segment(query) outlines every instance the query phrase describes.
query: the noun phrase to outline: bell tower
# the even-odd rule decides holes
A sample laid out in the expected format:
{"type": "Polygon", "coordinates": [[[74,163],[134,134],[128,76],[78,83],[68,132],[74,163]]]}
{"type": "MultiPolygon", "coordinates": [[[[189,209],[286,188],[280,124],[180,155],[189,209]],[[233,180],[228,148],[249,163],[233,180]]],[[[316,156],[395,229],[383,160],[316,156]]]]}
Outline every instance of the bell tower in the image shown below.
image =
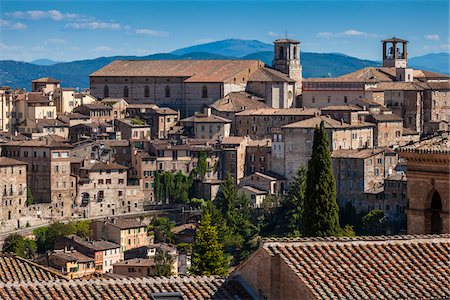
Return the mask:
{"type": "Polygon", "coordinates": [[[295,40],[287,39],[279,39],[274,41],[274,58],[272,63],[272,67],[277,70],[286,74],[291,78],[296,81],[295,88],[295,92],[296,96],[300,95],[302,91],[302,67],[300,63],[300,42],[295,40]]]}
{"type": "Polygon", "coordinates": [[[382,41],[383,53],[383,67],[407,68],[407,45],[408,41],[394,37],[393,38],[387,39],[382,41]]]}
{"type": "Polygon", "coordinates": [[[383,53],[383,67],[394,67],[396,70],[396,81],[411,82],[413,81],[413,69],[407,67],[407,45],[408,41],[394,37],[382,41],[383,53]]]}

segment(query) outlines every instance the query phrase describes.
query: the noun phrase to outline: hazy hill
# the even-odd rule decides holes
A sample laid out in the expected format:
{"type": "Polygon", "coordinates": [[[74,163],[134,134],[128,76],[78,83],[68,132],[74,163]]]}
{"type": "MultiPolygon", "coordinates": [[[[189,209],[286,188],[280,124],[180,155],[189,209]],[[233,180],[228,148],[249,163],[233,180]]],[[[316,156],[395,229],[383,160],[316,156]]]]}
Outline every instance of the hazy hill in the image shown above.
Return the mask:
{"type": "Polygon", "coordinates": [[[170,53],[180,55],[196,52],[204,52],[222,55],[227,56],[237,57],[241,57],[252,53],[264,51],[272,51],[274,46],[255,40],[226,39],[226,40],[219,41],[202,44],[179,49],[170,53]]]}
{"type": "MultiPolygon", "coordinates": [[[[61,80],[64,87],[74,87],[85,88],[89,87],[89,74],[118,59],[148,60],[187,59],[258,59],[271,66],[273,57],[272,46],[258,41],[230,39],[216,42],[203,44],[176,50],[171,53],[154,54],[145,56],[124,56],[102,57],[93,59],[59,63],[48,65],[42,65],[8,60],[0,61],[0,85],[31,89],[31,80],[38,78],[50,76],[61,80]]],[[[379,62],[363,60],[338,53],[317,53],[301,52],[301,59],[304,77],[312,77],[337,76],[369,66],[378,66],[379,62]]],[[[410,64],[416,68],[439,72],[448,73],[448,53],[439,53],[437,54],[430,54],[410,59],[410,64]]]]}
{"type": "Polygon", "coordinates": [[[54,61],[49,59],[36,59],[38,60],[34,60],[30,62],[32,64],[44,66],[48,66],[53,65],[58,63],[62,63],[58,61],[54,61]]]}

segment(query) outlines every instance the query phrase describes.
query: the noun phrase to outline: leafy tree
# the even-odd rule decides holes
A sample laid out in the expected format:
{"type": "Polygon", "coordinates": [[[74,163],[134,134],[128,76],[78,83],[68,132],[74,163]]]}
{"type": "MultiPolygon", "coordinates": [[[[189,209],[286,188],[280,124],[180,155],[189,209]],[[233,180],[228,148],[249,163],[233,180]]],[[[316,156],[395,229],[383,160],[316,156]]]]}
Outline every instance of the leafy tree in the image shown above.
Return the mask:
{"type": "Polygon", "coordinates": [[[34,202],[34,201],[31,189],[29,188],[26,189],[27,193],[26,205],[28,206],[33,204],[34,202]]]}
{"type": "Polygon", "coordinates": [[[90,226],[90,221],[86,221],[82,220],[83,221],[71,222],[66,225],[70,228],[69,229],[68,231],[72,233],[69,234],[74,234],[83,238],[88,237],[89,237],[91,233],[90,226]]]}
{"type": "Polygon", "coordinates": [[[286,215],[282,219],[284,224],[286,224],[285,235],[290,236],[297,236],[301,235],[302,229],[302,220],[303,214],[305,193],[306,189],[306,185],[307,171],[304,167],[300,167],[297,172],[295,176],[293,177],[293,181],[290,185],[288,189],[288,194],[283,205],[285,206],[286,215]]]}
{"type": "Polygon", "coordinates": [[[216,226],[212,225],[211,216],[208,212],[204,212],[201,219],[200,224],[196,233],[194,248],[193,252],[194,252],[192,263],[191,272],[197,275],[227,275],[227,262],[223,250],[223,246],[219,241],[218,234],[216,226]]]}
{"type": "Polygon", "coordinates": [[[14,253],[19,256],[29,259],[33,258],[36,254],[37,248],[35,241],[24,237],[18,234],[10,234],[5,240],[3,245],[2,252],[14,253]]]}
{"type": "Polygon", "coordinates": [[[335,182],[332,171],[331,160],[331,156],[329,148],[328,135],[322,120],[320,127],[315,129],[314,134],[313,149],[312,156],[308,164],[307,178],[306,183],[306,194],[304,203],[303,220],[304,232],[306,236],[329,236],[338,235],[340,230],[339,221],[339,208],[336,199],[336,191],[335,182]]]}
{"type": "Polygon", "coordinates": [[[170,277],[172,274],[172,267],[174,260],[174,259],[167,251],[163,250],[158,250],[154,258],[156,269],[155,275],[157,276],[161,276],[170,277]]]}
{"type": "Polygon", "coordinates": [[[206,201],[202,198],[193,198],[188,201],[188,203],[189,205],[194,208],[205,208],[207,205],[207,201],[206,201]]]}
{"type": "Polygon", "coordinates": [[[340,222],[341,226],[350,225],[354,228],[355,231],[361,233],[363,228],[362,221],[363,214],[358,214],[355,207],[353,206],[351,202],[347,202],[343,209],[340,212],[340,222]]]}
{"type": "Polygon", "coordinates": [[[33,232],[36,238],[37,249],[39,253],[43,253],[49,250],[52,250],[56,241],[67,235],[75,234],[81,237],[88,237],[90,234],[89,221],[78,221],[76,222],[72,222],[65,224],[60,222],[56,222],[47,227],[42,227],[34,230],[33,232]]]}
{"type": "Polygon", "coordinates": [[[149,229],[149,231],[154,229],[155,235],[155,241],[158,242],[162,242],[169,243],[174,241],[174,237],[172,231],[171,231],[174,227],[175,226],[175,222],[171,221],[169,218],[165,217],[157,217],[152,220],[151,226],[150,224],[149,229]]]}
{"type": "Polygon", "coordinates": [[[209,169],[207,161],[207,153],[204,151],[200,151],[198,155],[198,159],[196,167],[191,171],[192,178],[193,177],[199,180],[203,181],[206,174],[209,170],[209,169]]]}
{"type": "Polygon", "coordinates": [[[221,184],[219,193],[218,193],[216,201],[216,206],[223,215],[226,221],[227,225],[234,229],[236,226],[236,217],[237,219],[236,212],[237,214],[236,206],[238,202],[238,194],[235,186],[233,177],[228,173],[225,178],[225,181],[221,184]]]}
{"type": "Polygon", "coordinates": [[[368,213],[362,218],[363,226],[364,233],[368,235],[377,235],[382,234],[385,220],[385,217],[383,211],[379,210],[373,210],[368,213]]]}

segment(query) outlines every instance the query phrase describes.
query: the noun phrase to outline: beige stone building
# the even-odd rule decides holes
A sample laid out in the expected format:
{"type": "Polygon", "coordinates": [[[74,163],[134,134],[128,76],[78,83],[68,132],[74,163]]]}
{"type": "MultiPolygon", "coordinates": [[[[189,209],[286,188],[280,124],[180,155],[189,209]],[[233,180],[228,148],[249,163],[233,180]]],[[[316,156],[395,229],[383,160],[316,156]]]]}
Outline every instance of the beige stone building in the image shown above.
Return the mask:
{"type": "Polygon", "coordinates": [[[256,172],[260,172],[264,173],[271,169],[271,164],[272,142],[270,139],[264,139],[262,140],[250,140],[246,148],[245,171],[245,175],[252,174],[256,172]]]}
{"type": "Polygon", "coordinates": [[[6,157],[0,157],[0,206],[0,223],[3,230],[13,230],[13,229],[25,227],[26,223],[27,207],[26,209],[27,195],[27,178],[26,163],[18,160],[6,157]]]}
{"type": "Polygon", "coordinates": [[[71,279],[80,278],[87,276],[93,275],[96,271],[94,262],[93,258],[85,255],[75,250],[62,249],[58,250],[54,250],[39,257],[33,260],[38,263],[55,269],[59,271],[64,275],[71,279]]]}
{"type": "Polygon", "coordinates": [[[72,206],[75,202],[76,196],[76,186],[75,177],[71,175],[70,160],[70,153],[72,146],[68,144],[54,141],[50,136],[42,140],[15,141],[6,143],[2,145],[2,155],[11,158],[25,162],[27,165],[27,186],[31,191],[35,203],[50,203],[43,214],[50,216],[54,220],[64,219],[70,217],[72,213],[72,206]]]}
{"type": "Polygon", "coordinates": [[[128,177],[127,173],[128,167],[112,162],[102,162],[93,160],[91,161],[83,161],[83,165],[79,170],[79,174],[77,174],[77,195],[74,212],[78,217],[113,216],[119,214],[142,211],[143,207],[144,197],[143,192],[139,184],[135,185],[128,185],[128,177]]]}
{"type": "Polygon", "coordinates": [[[237,137],[231,136],[223,139],[220,144],[221,154],[219,162],[220,175],[221,173],[224,178],[229,173],[234,179],[236,184],[239,184],[240,179],[244,177],[245,175],[246,148],[250,140],[247,136],[243,137],[235,136],[237,137]]]}
{"type": "Polygon", "coordinates": [[[174,129],[174,128],[180,119],[179,112],[170,108],[166,107],[159,107],[155,104],[135,103],[131,103],[126,108],[126,113],[127,117],[136,118],[136,117],[144,121],[151,126],[152,137],[158,139],[167,139],[169,136],[169,132],[174,129]]]}
{"type": "Polygon", "coordinates": [[[342,149],[351,149],[353,150],[373,147],[373,130],[374,124],[366,122],[361,122],[354,124],[348,124],[342,121],[338,121],[326,116],[319,116],[290,124],[282,127],[281,139],[277,143],[273,143],[272,152],[272,171],[286,177],[289,183],[292,178],[301,166],[306,167],[312,153],[314,130],[323,121],[326,129],[328,130],[330,151],[342,149]]]}
{"type": "Polygon", "coordinates": [[[0,131],[11,132],[15,120],[14,116],[16,112],[13,113],[13,107],[14,109],[12,98],[13,100],[13,92],[10,87],[2,86],[0,89],[0,131]]]}
{"type": "Polygon", "coordinates": [[[264,103],[264,98],[258,97],[252,94],[245,92],[232,92],[227,95],[211,104],[211,108],[212,114],[219,116],[223,118],[231,120],[232,123],[231,128],[231,134],[236,134],[236,120],[235,116],[236,114],[245,110],[256,109],[269,108],[269,106],[264,103]]]}
{"type": "Polygon", "coordinates": [[[134,119],[126,118],[128,119],[114,119],[115,131],[118,131],[122,134],[120,135],[122,139],[131,140],[151,140],[151,129],[149,125],[142,121],[134,119]]]}
{"type": "Polygon", "coordinates": [[[218,116],[213,115],[211,112],[211,108],[205,108],[203,112],[196,113],[192,116],[181,120],[180,121],[181,126],[183,126],[184,134],[191,136],[197,139],[209,139],[215,141],[220,140],[226,137],[230,136],[231,126],[232,121],[218,116]]]}
{"type": "Polygon", "coordinates": [[[126,109],[129,104],[125,99],[121,98],[104,98],[106,99],[102,99],[99,103],[103,104],[112,108],[112,113],[111,113],[114,119],[121,119],[126,117],[126,109]]]}
{"type": "Polygon", "coordinates": [[[267,104],[279,108],[288,108],[294,106],[296,97],[301,93],[302,69],[300,62],[300,49],[298,41],[283,39],[274,42],[274,59],[272,68],[265,66],[261,61],[255,60],[183,60],[115,61],[90,75],[90,86],[91,94],[100,99],[109,97],[120,98],[127,100],[144,100],[148,103],[153,103],[159,106],[166,106],[181,111],[182,116],[189,116],[232,92],[246,91],[265,98],[267,104]]]}
{"type": "Polygon", "coordinates": [[[257,109],[245,110],[236,114],[236,136],[248,136],[252,139],[257,140],[269,138],[274,142],[278,142],[278,137],[281,133],[281,127],[285,125],[310,118],[320,114],[320,110],[314,109],[293,108],[287,109],[265,108],[261,109],[257,109]]]}
{"type": "MultiPolygon", "coordinates": [[[[372,193],[379,190],[383,191],[384,181],[389,176],[396,175],[395,169],[398,159],[397,155],[389,155],[384,148],[371,148],[373,149],[346,150],[344,149],[332,151],[332,160],[333,174],[336,182],[337,200],[340,207],[342,208],[349,202],[356,208],[357,212],[369,212],[369,206],[374,206],[365,201],[365,193],[372,193]]],[[[387,207],[384,205],[381,207],[375,207],[372,209],[380,209],[384,211],[387,207]]]]}
{"type": "Polygon", "coordinates": [[[131,219],[127,219],[115,218],[117,219],[95,221],[91,223],[92,235],[95,239],[104,239],[120,245],[120,250],[122,254],[122,260],[123,258],[123,252],[133,249],[149,245],[149,239],[147,231],[147,226],[137,221],[131,219]]]}
{"type": "Polygon", "coordinates": [[[408,234],[443,233],[449,233],[450,229],[449,201],[450,197],[449,189],[450,173],[450,142],[448,132],[446,134],[435,136],[419,142],[400,148],[399,155],[407,161],[407,169],[406,173],[407,177],[408,208],[407,212],[408,234]]]}
{"type": "Polygon", "coordinates": [[[112,113],[113,110],[111,106],[108,106],[103,104],[99,102],[94,103],[81,105],[75,108],[74,111],[76,113],[80,113],[82,114],[90,117],[91,121],[96,123],[112,121],[114,117],[112,113]]]}
{"type": "Polygon", "coordinates": [[[244,194],[249,201],[251,209],[252,208],[260,208],[264,200],[268,193],[267,191],[261,190],[252,186],[247,185],[243,185],[241,184],[238,188],[238,194],[242,196],[244,194]]]}
{"type": "Polygon", "coordinates": [[[258,189],[259,190],[264,191],[268,194],[274,195],[275,194],[281,195],[285,192],[287,188],[286,183],[286,179],[278,174],[268,173],[264,173],[256,172],[252,174],[244,177],[240,181],[240,186],[250,186],[258,189]]]}
{"type": "Polygon", "coordinates": [[[56,89],[60,88],[60,81],[56,79],[49,77],[44,77],[42,78],[36,79],[32,81],[32,92],[39,92],[44,94],[48,94],[53,93],[56,89]]]}

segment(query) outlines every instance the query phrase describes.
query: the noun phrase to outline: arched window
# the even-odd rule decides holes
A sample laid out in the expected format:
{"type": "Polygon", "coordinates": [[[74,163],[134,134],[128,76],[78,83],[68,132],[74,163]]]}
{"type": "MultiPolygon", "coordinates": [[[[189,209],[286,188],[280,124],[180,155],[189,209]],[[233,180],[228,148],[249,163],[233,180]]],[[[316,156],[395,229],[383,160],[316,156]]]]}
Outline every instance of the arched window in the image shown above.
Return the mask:
{"type": "Polygon", "coordinates": [[[202,89],[202,98],[208,98],[208,90],[206,86],[203,86],[202,89]]]}
{"type": "Polygon", "coordinates": [[[105,85],[104,88],[104,98],[108,98],[109,96],[109,89],[108,85],[105,85]]]}
{"type": "Polygon", "coordinates": [[[171,91],[169,86],[166,86],[165,89],[165,97],[170,97],[171,95],[171,91]]]}
{"type": "Polygon", "coordinates": [[[297,46],[294,46],[293,49],[294,50],[293,57],[295,59],[297,59],[297,46]]]}
{"type": "Polygon", "coordinates": [[[125,98],[129,97],[129,91],[128,86],[124,86],[123,95],[124,99],[125,98]]]}
{"type": "Polygon", "coordinates": [[[144,97],[148,97],[146,98],[150,97],[150,93],[149,86],[146,85],[144,88],[144,97]]]}
{"type": "Polygon", "coordinates": [[[431,205],[431,233],[442,233],[442,218],[441,220],[442,204],[441,197],[437,191],[435,191],[432,198],[431,205]]]}
{"type": "Polygon", "coordinates": [[[279,57],[280,59],[284,59],[284,47],[280,47],[279,50],[279,57]]]}

